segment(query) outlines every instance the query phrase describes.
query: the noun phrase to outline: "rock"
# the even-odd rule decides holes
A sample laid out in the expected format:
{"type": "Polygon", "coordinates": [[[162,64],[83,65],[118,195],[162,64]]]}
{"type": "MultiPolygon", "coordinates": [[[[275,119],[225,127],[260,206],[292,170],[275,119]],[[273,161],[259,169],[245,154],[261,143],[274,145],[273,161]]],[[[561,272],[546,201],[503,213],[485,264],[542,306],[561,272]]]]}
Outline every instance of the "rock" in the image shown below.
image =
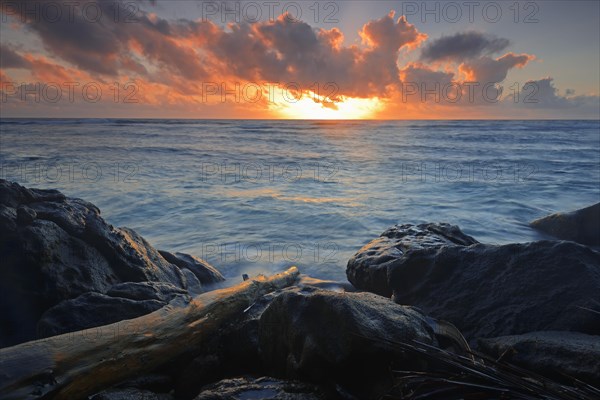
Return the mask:
{"type": "Polygon", "coordinates": [[[175,265],[166,260],[138,234],[128,228],[114,228],[103,220],[97,207],[83,200],[68,198],[54,190],[27,189],[15,183],[0,179],[0,254],[2,261],[0,272],[0,324],[3,328],[0,332],[0,348],[36,338],[36,325],[42,314],[62,301],[72,299],[88,292],[104,293],[115,284],[125,282],[165,282],[185,290],[190,285],[197,291],[197,283],[187,276],[175,265]]]}
{"type": "Polygon", "coordinates": [[[36,219],[37,215],[37,213],[32,209],[24,205],[20,205],[17,209],[17,223],[20,225],[28,225],[32,223],[36,219]]]}
{"type": "Polygon", "coordinates": [[[575,332],[545,331],[547,332],[533,332],[521,335],[499,337],[479,340],[478,345],[480,350],[494,357],[502,356],[503,360],[558,380],[565,380],[565,375],[593,384],[600,382],[600,336],[593,336],[575,332]]]}
{"type": "Polygon", "coordinates": [[[225,280],[221,273],[207,262],[195,256],[184,253],[178,252],[174,254],[163,250],[159,250],[160,254],[169,262],[177,266],[182,269],[189,269],[198,279],[202,285],[209,285],[221,282],[225,280]]]}
{"type": "Polygon", "coordinates": [[[260,355],[267,370],[275,376],[318,382],[338,382],[359,398],[379,397],[392,386],[389,370],[393,364],[396,368],[408,369],[422,365],[420,360],[408,357],[394,346],[394,342],[417,340],[429,344],[437,343],[425,316],[415,309],[394,304],[388,299],[369,293],[339,293],[307,287],[303,289],[287,290],[275,297],[260,317],[259,333],[260,355]]]}
{"type": "Polygon", "coordinates": [[[156,393],[167,393],[171,391],[173,387],[173,380],[170,376],[158,374],[146,374],[148,375],[139,376],[135,378],[118,385],[119,388],[133,388],[141,390],[147,390],[156,393]]]}
{"type": "Polygon", "coordinates": [[[444,223],[430,223],[415,226],[411,224],[397,225],[383,232],[379,238],[373,240],[362,248],[348,261],[346,273],[349,281],[357,288],[379,294],[388,297],[392,295],[392,290],[388,285],[388,268],[402,258],[407,251],[426,248],[437,248],[447,245],[454,245],[467,246],[478,243],[475,239],[465,234],[456,226],[444,223]]]}
{"type": "Polygon", "coordinates": [[[323,400],[333,398],[326,395],[324,391],[317,386],[305,383],[290,381],[283,381],[268,377],[262,377],[257,379],[245,378],[241,378],[227,379],[205,387],[195,400],[235,400],[239,399],[252,400],[323,400]]]}
{"type": "Polygon", "coordinates": [[[141,390],[133,388],[125,388],[121,389],[115,388],[117,389],[109,389],[99,393],[95,395],[90,398],[92,400],[173,400],[173,397],[169,394],[162,393],[158,394],[147,390],[141,390]]]}
{"type": "Polygon", "coordinates": [[[51,308],[43,314],[38,323],[38,337],[43,338],[100,326],[144,315],[163,307],[166,303],[155,300],[138,301],[108,296],[98,293],[90,292],[70,300],[66,300],[51,308]]]}
{"type": "MultiPolygon", "coordinates": [[[[213,382],[229,377],[249,373],[263,373],[259,353],[259,323],[261,315],[275,297],[282,292],[278,291],[263,296],[238,318],[232,320],[230,324],[222,329],[219,335],[207,338],[197,356],[192,359],[183,369],[180,362],[169,367],[169,372],[176,377],[175,392],[177,398],[191,398],[198,394],[202,387],[213,382]]],[[[297,288],[291,288],[285,290],[300,290],[297,288]]]]}
{"type": "Polygon", "coordinates": [[[306,275],[301,275],[298,286],[303,287],[308,286],[322,289],[337,292],[355,292],[356,288],[347,282],[326,280],[317,279],[306,275]]]}
{"type": "Polygon", "coordinates": [[[193,272],[186,268],[182,268],[181,271],[184,277],[187,290],[191,296],[195,296],[199,294],[204,293],[205,291],[202,284],[197,277],[193,272]]]}
{"type": "Polygon", "coordinates": [[[168,303],[177,296],[182,295],[187,295],[188,291],[185,290],[168,283],[160,282],[127,282],[114,285],[106,292],[107,296],[116,297],[140,301],[149,300],[157,300],[164,303],[168,303]]]}
{"type": "Polygon", "coordinates": [[[600,202],[589,207],[566,213],[558,213],[546,216],[531,222],[529,226],[560,239],[574,241],[582,244],[594,246],[600,246],[600,202]]]}
{"type": "Polygon", "coordinates": [[[565,241],[539,241],[530,243],[505,245],[437,246],[407,252],[389,266],[389,285],[394,291],[394,300],[399,303],[416,306],[433,317],[451,322],[469,339],[520,334],[528,332],[552,330],[575,331],[592,334],[600,334],[600,318],[595,314],[581,307],[593,308],[600,299],[600,253],[588,247],[565,241]]]}

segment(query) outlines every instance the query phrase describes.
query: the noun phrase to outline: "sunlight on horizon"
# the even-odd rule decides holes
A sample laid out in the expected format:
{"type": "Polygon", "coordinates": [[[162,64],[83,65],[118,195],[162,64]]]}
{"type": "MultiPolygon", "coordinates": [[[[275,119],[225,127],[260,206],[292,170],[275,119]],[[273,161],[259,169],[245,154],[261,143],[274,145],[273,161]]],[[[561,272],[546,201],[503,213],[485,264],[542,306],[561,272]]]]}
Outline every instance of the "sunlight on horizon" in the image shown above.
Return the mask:
{"type": "Polygon", "coordinates": [[[281,117],[289,119],[333,120],[360,119],[368,119],[373,118],[374,114],[383,109],[383,102],[378,98],[365,99],[359,98],[343,97],[337,102],[328,101],[325,96],[320,96],[311,91],[301,95],[301,98],[294,102],[284,99],[283,97],[277,98],[270,108],[281,117]]]}

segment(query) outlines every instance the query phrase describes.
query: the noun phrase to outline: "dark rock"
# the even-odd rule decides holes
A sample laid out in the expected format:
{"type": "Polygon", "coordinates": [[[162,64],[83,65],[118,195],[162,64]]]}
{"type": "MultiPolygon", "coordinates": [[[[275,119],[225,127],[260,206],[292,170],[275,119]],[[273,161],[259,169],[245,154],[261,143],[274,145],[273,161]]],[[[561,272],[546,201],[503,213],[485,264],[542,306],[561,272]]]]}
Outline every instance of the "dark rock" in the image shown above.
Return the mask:
{"type": "MultiPolygon", "coordinates": [[[[261,315],[275,297],[282,292],[278,291],[263,296],[241,315],[231,320],[229,324],[222,328],[219,335],[207,338],[197,355],[183,369],[179,361],[167,369],[176,377],[175,393],[178,398],[190,398],[196,395],[202,387],[208,384],[228,377],[250,373],[262,372],[259,354],[259,323],[261,315]]],[[[297,288],[289,288],[288,290],[300,290],[297,288]]]]}
{"type": "Polygon", "coordinates": [[[163,307],[167,303],[157,300],[134,300],[117,297],[112,297],[97,293],[91,292],[70,300],[66,300],[51,308],[43,314],[38,323],[38,334],[39,338],[58,335],[64,333],[77,331],[109,324],[123,320],[135,318],[149,313],[163,307]]]}
{"type": "Polygon", "coordinates": [[[65,300],[45,312],[41,317],[38,323],[38,337],[46,337],[106,325],[124,320],[136,318],[154,311],[166,305],[173,300],[180,297],[185,301],[189,300],[188,291],[167,283],[159,282],[128,282],[115,285],[107,290],[106,295],[92,292],[81,295],[74,299],[65,300]]]}
{"type": "Polygon", "coordinates": [[[316,279],[306,275],[301,275],[298,284],[298,286],[302,287],[306,286],[328,290],[336,292],[355,292],[356,288],[347,282],[336,281],[316,279]]]}
{"type": "Polygon", "coordinates": [[[556,213],[533,221],[529,224],[534,228],[560,239],[574,241],[585,245],[600,246],[600,202],[589,207],[566,213],[556,213]]]}
{"type": "Polygon", "coordinates": [[[311,288],[299,290],[287,290],[275,297],[260,317],[259,335],[260,353],[264,366],[275,376],[318,382],[334,381],[339,383],[360,398],[378,398],[392,386],[389,370],[392,366],[403,369],[422,367],[421,361],[402,353],[393,343],[416,340],[430,344],[437,344],[426,316],[415,309],[394,304],[388,299],[369,293],[339,293],[311,288]]]}
{"type": "Polygon", "coordinates": [[[15,183],[0,180],[0,253],[2,260],[0,271],[0,326],[0,348],[36,338],[36,323],[45,311],[64,300],[73,299],[87,292],[104,293],[115,284],[125,282],[165,282],[185,290],[190,283],[197,290],[197,282],[190,279],[175,265],[167,261],[139,235],[127,228],[114,228],[103,220],[97,207],[80,199],[67,198],[58,191],[50,190],[27,189],[15,183]]]}
{"type": "Polygon", "coordinates": [[[243,378],[227,379],[205,387],[195,400],[237,400],[241,399],[250,400],[323,400],[331,398],[321,389],[317,386],[305,383],[290,381],[283,381],[268,377],[262,377],[257,379],[243,378]]]}
{"type": "Polygon", "coordinates": [[[37,217],[37,213],[32,209],[24,205],[20,205],[17,209],[17,223],[20,225],[28,225],[32,223],[35,219],[37,217]]]}
{"type": "Polygon", "coordinates": [[[116,297],[140,301],[147,300],[157,300],[167,304],[169,302],[178,295],[187,295],[188,291],[185,290],[168,283],[160,282],[127,282],[114,285],[106,292],[107,296],[116,297]]]}
{"type": "Polygon", "coordinates": [[[480,350],[495,357],[502,356],[503,360],[558,380],[565,380],[565,375],[596,385],[600,382],[600,336],[593,336],[575,332],[545,331],[547,332],[534,332],[521,335],[484,339],[478,341],[480,350]]]}
{"type": "Polygon", "coordinates": [[[454,246],[433,247],[410,251],[389,265],[389,285],[394,291],[394,298],[397,303],[416,306],[433,317],[449,321],[458,327],[467,339],[511,335],[535,331],[555,330],[576,331],[593,334],[600,334],[600,317],[581,307],[593,308],[595,303],[600,301],[600,253],[589,248],[572,242],[540,241],[526,244],[454,246]]]}
{"type": "Polygon", "coordinates": [[[156,374],[149,374],[147,375],[140,376],[118,385],[120,389],[121,388],[133,388],[143,390],[147,390],[156,393],[167,393],[171,391],[173,387],[173,381],[172,377],[166,375],[156,374]]]}
{"type": "Polygon", "coordinates": [[[388,285],[388,268],[404,256],[407,251],[426,248],[437,248],[447,245],[454,245],[467,246],[478,243],[475,239],[465,234],[456,226],[444,223],[430,223],[415,226],[411,224],[396,225],[382,233],[380,237],[371,241],[357,252],[348,262],[346,273],[349,281],[358,289],[365,290],[388,297],[392,295],[392,290],[388,285]]]}
{"type": "Polygon", "coordinates": [[[195,296],[204,292],[205,292],[204,288],[202,284],[197,277],[193,272],[186,268],[182,268],[181,271],[184,277],[187,290],[191,296],[195,296]]]}
{"type": "Polygon", "coordinates": [[[133,388],[124,388],[122,389],[117,388],[106,390],[95,395],[90,398],[92,400],[173,400],[173,397],[169,394],[162,393],[158,394],[147,390],[141,390],[133,388]]]}
{"type": "Polygon", "coordinates": [[[195,256],[184,253],[178,252],[174,254],[163,250],[159,250],[160,254],[169,262],[177,266],[182,269],[186,268],[194,273],[202,285],[209,285],[224,281],[225,279],[219,271],[207,262],[195,256]]]}

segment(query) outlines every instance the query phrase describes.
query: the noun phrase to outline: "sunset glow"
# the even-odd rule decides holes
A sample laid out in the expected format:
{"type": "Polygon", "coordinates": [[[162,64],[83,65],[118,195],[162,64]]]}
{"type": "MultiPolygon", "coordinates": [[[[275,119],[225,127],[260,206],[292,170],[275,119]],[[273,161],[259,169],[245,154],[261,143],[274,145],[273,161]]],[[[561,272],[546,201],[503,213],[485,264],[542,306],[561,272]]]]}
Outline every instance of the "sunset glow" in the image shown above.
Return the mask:
{"type": "Polygon", "coordinates": [[[295,102],[279,99],[271,106],[273,111],[277,112],[281,117],[291,119],[322,119],[326,120],[345,119],[366,119],[373,118],[377,112],[383,108],[383,104],[378,98],[362,99],[357,98],[343,97],[334,102],[327,99],[312,92],[308,92],[295,102]]]}
{"type": "Polygon", "coordinates": [[[560,2],[544,2],[543,15],[506,6],[499,21],[490,22],[483,5],[470,18],[468,13],[450,24],[443,12],[432,20],[400,2],[365,2],[291,3],[274,10],[256,10],[258,2],[233,2],[234,10],[222,9],[224,2],[107,1],[85,0],[84,4],[55,2],[60,18],[48,18],[43,2],[2,2],[0,88],[5,116],[54,116],[58,109],[62,116],[122,116],[196,118],[317,119],[458,118],[525,118],[598,117],[599,100],[598,59],[589,56],[596,51],[586,37],[598,32],[597,21],[577,19],[577,25],[585,24],[589,28],[559,33],[551,27],[558,21],[563,25],[565,15],[593,16],[595,12],[574,4],[567,14],[560,2]],[[281,96],[257,99],[252,92],[266,93],[265,84],[293,88],[304,95],[296,102],[281,96]],[[571,57],[556,58],[552,43],[570,43],[569,52],[583,60],[577,74],[572,74],[571,57]],[[518,30],[527,27],[537,29],[544,41],[518,35],[518,30]],[[240,85],[250,85],[250,89],[235,90],[240,85]],[[491,88],[501,88],[500,95],[496,96],[491,88]],[[328,87],[336,87],[330,100],[328,87]],[[97,14],[87,15],[92,7],[97,14]],[[460,100],[455,96],[460,87],[460,100]]]}

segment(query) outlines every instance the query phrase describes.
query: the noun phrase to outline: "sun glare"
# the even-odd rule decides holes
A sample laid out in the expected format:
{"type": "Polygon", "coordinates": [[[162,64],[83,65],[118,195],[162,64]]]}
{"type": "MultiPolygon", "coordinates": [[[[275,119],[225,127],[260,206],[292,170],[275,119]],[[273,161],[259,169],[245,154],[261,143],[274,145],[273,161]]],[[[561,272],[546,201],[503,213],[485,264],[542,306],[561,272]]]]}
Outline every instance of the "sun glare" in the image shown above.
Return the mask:
{"type": "Polygon", "coordinates": [[[310,91],[303,94],[301,98],[295,101],[279,99],[273,103],[272,110],[278,113],[282,118],[297,119],[365,119],[372,118],[375,113],[383,108],[383,103],[377,98],[364,99],[360,98],[342,97],[336,102],[330,102],[310,91]]]}

